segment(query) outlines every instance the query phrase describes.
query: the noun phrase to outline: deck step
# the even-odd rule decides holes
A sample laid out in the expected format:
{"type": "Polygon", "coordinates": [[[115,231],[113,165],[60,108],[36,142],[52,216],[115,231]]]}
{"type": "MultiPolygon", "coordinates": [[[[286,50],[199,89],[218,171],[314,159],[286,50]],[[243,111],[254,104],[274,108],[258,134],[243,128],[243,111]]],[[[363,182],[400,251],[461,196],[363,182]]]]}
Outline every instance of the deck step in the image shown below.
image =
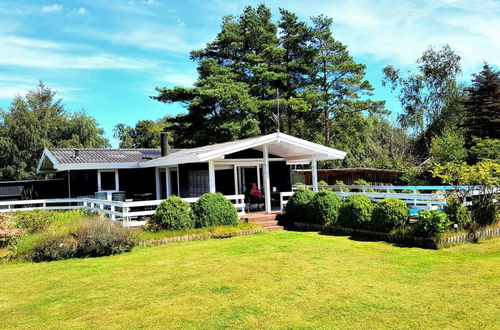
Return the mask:
{"type": "Polygon", "coordinates": [[[267,221],[271,221],[276,219],[276,215],[275,214],[272,214],[268,215],[261,215],[257,216],[247,217],[249,223],[250,222],[258,222],[267,221]]]}
{"type": "Polygon", "coordinates": [[[278,221],[274,220],[264,220],[266,221],[253,222],[255,223],[262,227],[266,227],[273,226],[278,224],[278,221]]]}
{"type": "Polygon", "coordinates": [[[284,228],[283,226],[276,225],[272,226],[264,227],[264,230],[267,231],[276,231],[283,230],[284,228]]]}

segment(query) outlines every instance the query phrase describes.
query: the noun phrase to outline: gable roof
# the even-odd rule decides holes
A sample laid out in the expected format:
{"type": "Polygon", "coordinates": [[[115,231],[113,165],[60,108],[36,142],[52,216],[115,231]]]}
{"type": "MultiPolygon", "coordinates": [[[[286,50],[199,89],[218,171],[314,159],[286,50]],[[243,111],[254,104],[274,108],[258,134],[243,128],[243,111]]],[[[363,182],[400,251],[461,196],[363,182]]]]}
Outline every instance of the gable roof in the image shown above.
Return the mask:
{"type": "Polygon", "coordinates": [[[262,151],[267,144],[269,153],[277,156],[290,163],[297,162],[308,162],[313,159],[322,160],[344,159],[346,152],[324,146],[282,133],[272,133],[272,134],[189,149],[172,149],[167,156],[161,157],[160,149],[79,149],[79,156],[75,157],[75,149],[45,149],[39,164],[38,171],[43,171],[50,167],[50,162],[55,170],[93,169],[112,168],[129,168],[169,166],[187,163],[205,162],[209,160],[223,159],[226,155],[248,149],[262,151]]]}

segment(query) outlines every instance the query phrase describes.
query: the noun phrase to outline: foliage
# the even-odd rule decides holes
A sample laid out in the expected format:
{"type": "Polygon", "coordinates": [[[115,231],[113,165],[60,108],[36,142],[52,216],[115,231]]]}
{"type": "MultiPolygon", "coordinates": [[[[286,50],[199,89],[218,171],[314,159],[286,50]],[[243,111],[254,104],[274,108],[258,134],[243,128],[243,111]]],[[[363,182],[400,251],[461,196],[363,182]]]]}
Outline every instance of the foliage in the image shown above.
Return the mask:
{"type": "Polygon", "coordinates": [[[351,126],[364,121],[364,117],[360,112],[385,113],[383,101],[370,100],[373,88],[365,78],[365,66],[355,62],[344,45],[333,38],[331,19],[321,16],[312,18],[312,26],[299,20],[297,15],[281,8],[278,22],[273,22],[270,9],[261,4],[255,8],[248,6],[240,16],[224,16],[220,33],[202,49],[191,52],[191,58],[197,62],[199,75],[194,87],[158,88],[154,99],[166,103],[181,103],[187,106],[189,113],[170,119],[176,146],[187,147],[227,141],[274,132],[277,124],[269,119],[276,110],[279,102],[281,116],[277,119],[283,132],[330,146],[348,135],[348,131],[357,132],[357,127],[346,131],[345,126],[351,126]]]}
{"type": "Polygon", "coordinates": [[[404,227],[407,222],[408,216],[408,208],[407,204],[403,201],[398,199],[392,198],[388,198],[380,201],[374,206],[372,216],[372,226],[374,229],[389,232],[396,228],[400,228],[404,227]]]}
{"type": "Polygon", "coordinates": [[[398,97],[404,111],[399,118],[404,128],[412,128],[416,133],[423,134],[427,129],[434,130],[431,135],[439,135],[445,127],[454,127],[461,123],[464,110],[463,103],[463,89],[457,82],[457,77],[461,73],[460,58],[447,44],[439,51],[431,47],[425,51],[417,61],[417,73],[408,72],[405,76],[397,69],[392,66],[388,66],[383,69],[385,77],[384,84],[391,84],[393,91],[398,89],[398,97]]]}
{"type": "Polygon", "coordinates": [[[15,212],[10,215],[11,221],[15,224],[16,228],[22,229],[28,233],[35,233],[43,231],[51,226],[63,226],[69,224],[71,224],[93,214],[84,210],[56,211],[36,209],[35,210],[25,211],[19,211],[15,212]]]}
{"type": "Polygon", "coordinates": [[[103,137],[104,132],[98,125],[95,119],[88,116],[83,112],[69,112],[65,110],[61,99],[55,100],[56,93],[46,86],[40,81],[35,90],[30,91],[24,96],[17,96],[12,102],[10,108],[6,111],[0,111],[0,180],[13,180],[32,179],[37,177],[36,168],[40,157],[44,148],[59,147],[73,147],[77,148],[90,147],[104,147],[109,146],[108,141],[103,137]]]}
{"type": "Polygon", "coordinates": [[[500,139],[489,139],[487,138],[483,139],[475,137],[472,137],[472,145],[470,151],[471,157],[474,162],[483,161],[490,161],[500,163],[500,139]]]}
{"type": "MultiPolygon", "coordinates": [[[[118,139],[120,148],[160,148],[160,137],[161,133],[169,128],[169,124],[170,116],[166,116],[156,121],[150,120],[139,120],[134,127],[124,124],[117,124],[114,129],[113,137],[118,139]]],[[[172,136],[170,136],[170,140],[172,140],[172,136]]]]}
{"type": "Polygon", "coordinates": [[[208,193],[203,195],[192,205],[192,209],[197,227],[205,227],[227,225],[237,225],[239,222],[237,211],[233,204],[220,193],[208,193]]]}
{"type": "Polygon", "coordinates": [[[136,242],[134,238],[130,235],[130,231],[122,226],[122,225],[107,219],[88,219],[82,222],[70,234],[77,242],[77,248],[75,256],[80,257],[96,257],[117,254],[129,251],[135,246],[136,242]]]}
{"type": "Polygon", "coordinates": [[[467,130],[469,139],[473,137],[500,139],[500,122],[498,119],[500,116],[500,71],[493,70],[491,66],[485,63],[481,72],[473,75],[472,85],[468,90],[468,98],[466,102],[466,116],[464,126],[467,130]]]}
{"type": "Polygon", "coordinates": [[[24,231],[16,227],[15,223],[12,220],[10,215],[0,213],[0,248],[8,246],[12,244],[24,231]]]}
{"type": "MultiPolygon", "coordinates": [[[[368,186],[370,185],[366,180],[362,179],[358,179],[353,182],[353,185],[364,186],[368,186]]],[[[364,192],[375,192],[375,190],[370,188],[368,188],[364,190],[366,191],[364,192]]]]}
{"type": "Polygon", "coordinates": [[[16,246],[15,254],[17,258],[21,257],[36,262],[62,260],[74,257],[78,248],[78,244],[75,238],[64,233],[52,232],[45,232],[27,236],[20,240],[20,241],[16,246]]]}
{"type": "Polygon", "coordinates": [[[370,228],[371,217],[373,208],[371,201],[367,196],[359,194],[354,194],[347,197],[345,201],[342,205],[339,212],[339,224],[345,227],[353,228],[366,229],[370,228]]]}
{"type": "Polygon", "coordinates": [[[315,195],[310,189],[304,188],[298,188],[295,192],[289,199],[287,203],[285,208],[285,212],[287,217],[290,221],[303,221],[309,217],[307,213],[307,206],[311,201],[315,195]]]}
{"type": "MultiPolygon", "coordinates": [[[[339,180],[337,180],[334,185],[339,186],[343,186],[346,184],[343,181],[339,180]]],[[[350,192],[350,189],[348,188],[342,188],[342,192],[350,192]]],[[[337,190],[340,191],[340,189],[337,190]]]]}
{"type": "Polygon", "coordinates": [[[194,228],[195,222],[193,215],[190,209],[190,205],[181,198],[177,196],[171,196],[166,201],[162,201],[151,218],[149,223],[151,229],[156,230],[164,229],[165,230],[181,230],[194,228]]]}
{"type": "Polygon", "coordinates": [[[500,221],[500,204],[499,200],[495,201],[493,195],[489,195],[485,196],[473,196],[472,201],[471,212],[473,220],[476,223],[480,226],[488,226],[496,222],[500,221]]]}
{"type": "Polygon", "coordinates": [[[467,229],[471,225],[472,219],[471,215],[468,209],[464,206],[459,198],[451,196],[447,198],[446,204],[444,207],[444,211],[448,216],[449,220],[454,224],[457,224],[458,229],[467,229]]]}
{"type": "Polygon", "coordinates": [[[325,181],[323,180],[321,180],[318,182],[318,186],[328,186],[328,183],[325,181]]]}
{"type": "Polygon", "coordinates": [[[444,232],[449,229],[452,223],[448,218],[447,214],[436,210],[426,210],[419,213],[418,221],[414,227],[414,235],[421,237],[433,237],[444,232]]]}
{"type": "Polygon", "coordinates": [[[444,130],[443,134],[432,138],[429,152],[435,162],[443,164],[449,162],[459,162],[464,161],[467,156],[467,151],[465,147],[465,142],[463,134],[460,130],[448,128],[444,130]]]}
{"type": "Polygon", "coordinates": [[[340,207],[342,203],[342,199],[336,194],[328,190],[322,190],[316,193],[312,199],[308,204],[306,208],[307,213],[307,217],[304,217],[302,221],[307,222],[312,222],[321,224],[325,224],[329,225],[337,223],[339,212],[340,207]]]}

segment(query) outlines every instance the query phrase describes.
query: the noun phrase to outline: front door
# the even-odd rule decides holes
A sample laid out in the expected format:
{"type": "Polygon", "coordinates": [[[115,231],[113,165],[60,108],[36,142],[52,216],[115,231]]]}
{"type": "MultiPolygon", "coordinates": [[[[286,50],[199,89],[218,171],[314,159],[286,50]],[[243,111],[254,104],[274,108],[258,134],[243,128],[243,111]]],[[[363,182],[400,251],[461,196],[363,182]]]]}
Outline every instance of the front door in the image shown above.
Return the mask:
{"type": "Polygon", "coordinates": [[[243,193],[248,189],[249,185],[255,183],[260,189],[261,185],[261,178],[262,174],[260,166],[256,165],[252,166],[239,166],[239,178],[240,180],[239,185],[239,189],[240,189],[239,193],[243,193]]]}

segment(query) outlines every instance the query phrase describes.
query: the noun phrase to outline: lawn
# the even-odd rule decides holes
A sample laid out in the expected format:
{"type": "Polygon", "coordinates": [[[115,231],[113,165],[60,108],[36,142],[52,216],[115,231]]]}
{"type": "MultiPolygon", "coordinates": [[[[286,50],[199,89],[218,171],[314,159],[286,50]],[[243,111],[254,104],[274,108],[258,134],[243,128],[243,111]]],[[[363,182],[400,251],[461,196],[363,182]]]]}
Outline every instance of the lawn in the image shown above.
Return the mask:
{"type": "Polygon", "coordinates": [[[500,328],[500,239],[487,240],[477,244],[468,244],[438,251],[394,246],[384,242],[358,241],[345,236],[330,236],[311,233],[280,231],[220,240],[195,241],[164,246],[135,248],[132,252],[114,256],[90,259],[76,259],[46,263],[0,264],[0,327],[45,328],[92,327],[121,328],[125,327],[212,328],[333,328],[500,328]]]}

